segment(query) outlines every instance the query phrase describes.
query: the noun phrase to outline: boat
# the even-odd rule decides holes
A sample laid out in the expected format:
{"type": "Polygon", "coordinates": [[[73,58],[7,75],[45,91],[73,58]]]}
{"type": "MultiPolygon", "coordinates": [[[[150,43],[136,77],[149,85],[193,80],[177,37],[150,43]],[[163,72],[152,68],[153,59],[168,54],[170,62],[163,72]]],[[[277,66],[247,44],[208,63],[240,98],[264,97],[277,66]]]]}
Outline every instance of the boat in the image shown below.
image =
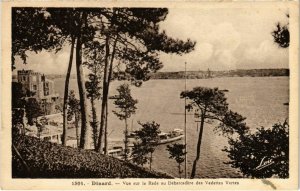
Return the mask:
{"type": "Polygon", "coordinates": [[[113,147],[114,148],[108,150],[108,155],[116,158],[121,158],[124,154],[124,152],[123,147],[119,146],[117,146],[113,147]]]}
{"type": "MultiPolygon", "coordinates": [[[[154,143],[158,145],[165,144],[180,140],[184,137],[183,130],[181,129],[175,129],[169,132],[162,132],[158,134],[159,139],[158,140],[158,141],[154,143]]],[[[128,136],[127,136],[129,143],[129,147],[133,147],[136,142],[138,141],[137,138],[136,134],[134,132],[130,132],[128,136]]]]}
{"type": "MultiPolygon", "coordinates": [[[[121,146],[117,146],[113,147],[114,148],[108,150],[108,155],[115,158],[122,160],[124,160],[124,158],[125,152],[123,147],[121,146]]],[[[127,159],[128,161],[132,160],[131,153],[131,149],[129,149],[129,151],[127,155],[128,156],[127,159]]]]}
{"type": "Polygon", "coordinates": [[[180,140],[184,137],[183,130],[181,129],[174,129],[174,130],[167,133],[161,132],[159,135],[159,140],[157,144],[160,145],[160,144],[164,144],[180,140]]]}

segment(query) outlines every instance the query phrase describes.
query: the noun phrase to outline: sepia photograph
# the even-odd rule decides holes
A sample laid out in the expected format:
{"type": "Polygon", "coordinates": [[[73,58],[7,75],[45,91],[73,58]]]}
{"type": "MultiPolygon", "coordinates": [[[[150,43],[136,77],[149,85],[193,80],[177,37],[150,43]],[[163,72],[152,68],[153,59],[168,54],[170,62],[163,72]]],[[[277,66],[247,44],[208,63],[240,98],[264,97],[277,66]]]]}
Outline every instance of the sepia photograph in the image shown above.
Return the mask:
{"type": "MultiPolygon", "coordinates": [[[[297,149],[298,145],[291,144],[291,127],[296,128],[295,118],[299,101],[292,100],[291,88],[298,84],[290,75],[298,75],[298,60],[291,62],[299,44],[293,45],[293,40],[297,41],[291,27],[296,15],[286,3],[270,6],[210,6],[203,8],[199,6],[135,6],[102,6],[99,2],[97,6],[61,6],[41,5],[10,6],[8,13],[10,17],[9,55],[8,63],[4,62],[7,78],[3,78],[11,92],[6,100],[10,114],[2,121],[9,121],[9,142],[6,146],[10,153],[8,178],[12,181],[41,180],[67,180],[70,186],[79,189],[95,186],[94,190],[118,186],[155,186],[173,189],[177,186],[191,186],[199,190],[201,185],[212,186],[239,186],[243,180],[259,180],[270,189],[277,189],[276,180],[288,181],[296,175],[290,169],[298,166],[291,166],[291,149],[297,149]]],[[[292,150],[295,161],[298,157],[292,150]]]]}

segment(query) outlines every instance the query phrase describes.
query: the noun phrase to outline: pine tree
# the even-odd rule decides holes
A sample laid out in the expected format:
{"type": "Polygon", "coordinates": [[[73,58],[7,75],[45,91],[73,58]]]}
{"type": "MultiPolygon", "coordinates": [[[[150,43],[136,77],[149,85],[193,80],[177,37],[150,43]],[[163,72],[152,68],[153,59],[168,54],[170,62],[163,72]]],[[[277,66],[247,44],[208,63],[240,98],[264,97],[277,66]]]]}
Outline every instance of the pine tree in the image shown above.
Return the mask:
{"type": "Polygon", "coordinates": [[[186,98],[191,101],[187,106],[188,109],[192,109],[195,108],[195,111],[200,120],[200,127],[196,149],[196,157],[194,161],[191,174],[191,178],[194,178],[196,173],[197,163],[200,158],[201,145],[204,126],[205,123],[211,124],[214,120],[220,123],[215,129],[215,130],[220,132],[224,135],[229,135],[236,134],[240,135],[246,133],[248,130],[248,128],[244,122],[245,118],[238,114],[229,110],[227,100],[223,91],[216,88],[195,87],[190,91],[185,91],[181,93],[181,98],[186,98]]]}
{"type": "Polygon", "coordinates": [[[67,117],[68,121],[72,121],[73,117],[75,117],[74,118],[76,133],[77,147],[79,147],[80,143],[79,131],[80,113],[80,107],[79,100],[76,98],[74,90],[71,90],[68,97],[68,101],[67,106],[68,104],[67,111],[67,117]]]}
{"type": "Polygon", "coordinates": [[[152,159],[153,152],[154,152],[159,140],[159,135],[160,131],[159,128],[161,126],[153,121],[151,122],[143,123],[139,122],[139,124],[143,127],[139,130],[135,132],[137,141],[134,143],[134,147],[133,147],[131,156],[133,157],[133,162],[138,164],[143,165],[148,162],[149,162],[149,166],[150,170],[151,170],[153,158],[152,159]],[[148,156],[150,153],[150,157],[148,156]]]}
{"type": "Polygon", "coordinates": [[[114,103],[118,109],[118,111],[113,111],[113,112],[120,120],[124,120],[125,124],[125,128],[124,135],[125,139],[124,140],[125,149],[124,158],[126,162],[128,158],[129,149],[128,151],[128,125],[127,121],[129,117],[130,118],[132,114],[134,114],[136,110],[136,105],[138,101],[132,98],[134,97],[131,96],[131,92],[128,84],[122,84],[117,88],[118,94],[113,97],[113,99],[115,99],[114,103]]]}
{"type": "Polygon", "coordinates": [[[176,143],[172,145],[167,145],[167,151],[169,151],[170,156],[169,158],[173,159],[177,162],[178,166],[178,173],[180,178],[181,178],[181,174],[183,171],[181,169],[181,163],[183,163],[185,159],[185,154],[186,156],[187,152],[185,152],[185,146],[184,144],[180,144],[176,143]]]}

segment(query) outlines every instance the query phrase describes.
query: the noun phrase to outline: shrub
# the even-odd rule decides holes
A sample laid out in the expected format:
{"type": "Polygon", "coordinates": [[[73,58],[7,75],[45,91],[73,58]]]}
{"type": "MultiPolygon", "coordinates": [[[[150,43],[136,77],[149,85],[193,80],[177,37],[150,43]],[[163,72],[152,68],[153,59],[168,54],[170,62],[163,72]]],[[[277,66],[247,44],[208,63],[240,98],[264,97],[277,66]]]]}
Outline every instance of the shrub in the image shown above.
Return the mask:
{"type": "Polygon", "coordinates": [[[236,139],[229,139],[229,146],[224,149],[228,154],[228,157],[232,160],[228,164],[235,168],[239,168],[240,170],[245,176],[255,178],[268,178],[272,177],[287,178],[289,177],[289,126],[286,120],[283,124],[280,123],[274,124],[272,128],[268,129],[262,127],[258,129],[255,133],[251,134],[247,134],[236,139]]]}
{"type": "Polygon", "coordinates": [[[17,136],[13,141],[13,143],[29,168],[29,172],[13,149],[12,156],[12,177],[15,178],[173,178],[166,174],[150,171],[127,162],[111,157],[94,152],[95,151],[77,149],[42,141],[34,137],[22,136],[17,136]]]}

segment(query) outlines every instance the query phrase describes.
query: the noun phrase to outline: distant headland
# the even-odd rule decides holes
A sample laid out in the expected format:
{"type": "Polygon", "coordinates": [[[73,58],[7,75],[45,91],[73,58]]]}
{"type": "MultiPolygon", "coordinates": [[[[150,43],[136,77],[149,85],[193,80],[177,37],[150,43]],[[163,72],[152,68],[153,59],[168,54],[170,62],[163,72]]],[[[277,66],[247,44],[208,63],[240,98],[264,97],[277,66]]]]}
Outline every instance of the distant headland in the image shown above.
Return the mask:
{"type": "MultiPolygon", "coordinates": [[[[187,71],[186,74],[187,79],[203,79],[210,78],[231,77],[258,77],[279,76],[289,76],[289,69],[236,69],[238,70],[217,71],[209,71],[211,70],[203,71],[187,71]]],[[[177,72],[160,72],[154,73],[151,75],[151,79],[184,79],[185,77],[185,72],[183,71],[179,71],[177,72]]]]}

